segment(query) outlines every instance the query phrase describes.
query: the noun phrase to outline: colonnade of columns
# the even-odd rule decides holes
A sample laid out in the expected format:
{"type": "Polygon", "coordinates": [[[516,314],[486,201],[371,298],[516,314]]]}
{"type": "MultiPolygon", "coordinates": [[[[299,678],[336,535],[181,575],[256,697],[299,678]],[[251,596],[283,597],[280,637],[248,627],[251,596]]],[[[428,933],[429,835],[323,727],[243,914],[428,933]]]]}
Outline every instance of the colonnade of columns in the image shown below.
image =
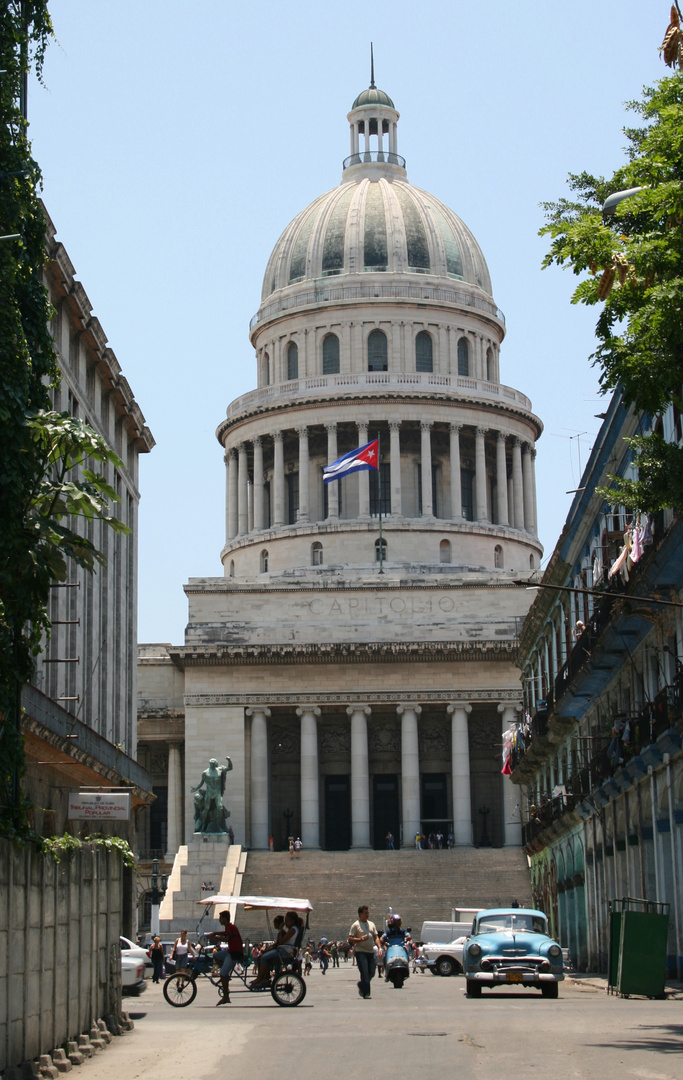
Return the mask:
{"type": "MultiPolygon", "coordinates": [[[[351,848],[369,848],[371,837],[370,808],[370,769],[368,739],[368,721],[372,708],[366,704],[348,705],[346,712],[350,722],[351,848]]],[[[300,721],[300,770],[301,840],[307,849],[320,847],[320,776],[318,750],[318,721],[322,712],[319,706],[301,706],[295,711],[300,721]]],[[[454,703],[446,706],[451,722],[452,747],[451,758],[453,829],[456,845],[465,846],[473,843],[470,774],[469,732],[468,718],[473,708],[469,703],[454,703]]],[[[251,792],[250,807],[251,846],[257,849],[267,849],[269,838],[268,733],[267,723],[271,710],[260,706],[247,709],[245,714],[251,718],[250,787],[251,792]]],[[[401,820],[404,845],[411,843],[416,833],[421,832],[418,720],[422,710],[418,703],[400,704],[396,709],[401,721],[401,820]]],[[[521,844],[521,822],[518,804],[518,789],[506,777],[503,782],[503,806],[504,840],[505,846],[521,844]]],[[[502,717],[502,732],[508,728],[520,706],[516,704],[500,703],[497,708],[502,717]]]]}
{"type": "MultiPolygon", "coordinates": [[[[535,484],[535,450],[534,445],[508,433],[479,426],[474,429],[474,521],[490,523],[487,475],[492,471],[496,480],[495,523],[538,535],[535,484]],[[486,434],[495,435],[495,463],[492,470],[487,467],[486,434]],[[508,446],[511,469],[508,477],[508,446]]],[[[263,438],[259,436],[228,448],[226,454],[226,529],[228,542],[238,537],[261,531],[265,528],[263,438]],[[253,474],[249,475],[248,454],[250,443],[252,448],[253,474]]],[[[286,487],[283,430],[271,434],[273,448],[271,528],[286,525],[286,487]]],[[[449,423],[450,489],[451,521],[463,522],[461,467],[463,424],[449,423]]],[[[420,420],[420,458],[422,493],[422,517],[434,517],[434,493],[432,489],[432,421],[420,420]]],[[[298,437],[299,522],[310,521],[311,474],[308,426],[300,426],[295,429],[298,437]]],[[[389,421],[389,449],[391,516],[400,517],[402,513],[402,498],[400,421],[389,421]]],[[[359,519],[369,518],[369,472],[357,473],[359,519]]],[[[338,458],[337,422],[325,423],[327,438],[327,464],[338,458]]],[[[328,486],[327,520],[339,519],[338,485],[333,483],[328,486]]],[[[359,446],[368,442],[368,422],[357,422],[359,446]]]]}

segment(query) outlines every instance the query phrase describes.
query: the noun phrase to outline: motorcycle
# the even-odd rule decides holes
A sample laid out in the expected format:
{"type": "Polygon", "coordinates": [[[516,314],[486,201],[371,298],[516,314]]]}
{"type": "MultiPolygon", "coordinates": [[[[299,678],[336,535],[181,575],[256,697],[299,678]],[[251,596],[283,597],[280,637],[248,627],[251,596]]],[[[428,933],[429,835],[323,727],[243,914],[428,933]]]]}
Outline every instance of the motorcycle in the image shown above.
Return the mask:
{"type": "Polygon", "coordinates": [[[401,921],[400,916],[390,912],[383,938],[386,944],[385,967],[385,980],[391,982],[395,989],[401,989],[410,972],[408,952],[406,946],[406,941],[410,933],[409,929],[405,931],[401,929],[401,921]]]}

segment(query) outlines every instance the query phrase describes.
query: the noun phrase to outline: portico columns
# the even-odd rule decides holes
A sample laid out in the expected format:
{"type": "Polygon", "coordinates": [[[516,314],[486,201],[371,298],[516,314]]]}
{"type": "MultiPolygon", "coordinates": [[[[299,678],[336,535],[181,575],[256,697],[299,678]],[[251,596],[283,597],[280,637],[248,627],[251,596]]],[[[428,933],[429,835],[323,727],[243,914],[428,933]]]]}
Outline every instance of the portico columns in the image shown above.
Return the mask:
{"type": "Polygon", "coordinates": [[[481,522],[488,522],[486,478],[485,436],[487,429],[478,426],[475,430],[475,475],[476,497],[476,521],[481,522]]]}
{"type": "Polygon", "coordinates": [[[320,848],[318,743],[317,718],[322,714],[319,707],[304,706],[297,708],[297,714],[301,720],[301,823],[302,829],[301,838],[305,849],[320,848]]]}
{"type": "Polygon", "coordinates": [[[297,432],[299,439],[299,522],[308,522],[309,518],[309,453],[308,430],[306,426],[297,428],[297,432]]]}
{"type": "Polygon", "coordinates": [[[390,433],[390,477],[391,499],[391,516],[401,516],[402,510],[401,467],[400,450],[399,421],[389,421],[390,433]]]}
{"type": "Polygon", "coordinates": [[[410,845],[420,828],[419,750],[418,745],[418,718],[422,710],[420,705],[401,705],[396,709],[401,719],[402,804],[403,844],[410,845]]]}
{"type": "Polygon", "coordinates": [[[524,512],[523,489],[522,466],[521,441],[518,437],[514,437],[512,449],[513,512],[513,522],[514,528],[524,530],[524,512]]]}
{"type": "Polygon", "coordinates": [[[260,437],[256,437],[253,441],[254,481],[253,511],[254,531],[264,530],[264,487],[263,464],[263,451],[262,442],[260,437]]]}
{"type": "Polygon", "coordinates": [[[450,423],[450,481],[451,503],[451,519],[457,522],[463,522],[462,508],[460,445],[460,433],[462,425],[458,423],[450,423]]]}
{"type": "Polygon", "coordinates": [[[283,431],[277,431],[273,434],[274,450],[274,498],[273,502],[274,516],[273,524],[275,527],[285,525],[285,485],[284,464],[283,431]]]}
{"type": "Polygon", "coordinates": [[[472,846],[473,838],[470,781],[469,735],[468,728],[468,717],[472,710],[471,704],[450,704],[447,709],[452,718],[452,778],[453,800],[453,828],[456,846],[472,846]]]}
{"type": "MultiPolygon", "coordinates": [[[[509,776],[504,776],[503,781],[503,819],[504,823],[503,842],[504,846],[521,846],[522,841],[521,824],[521,788],[513,783],[509,776]]],[[[502,714],[502,732],[507,731],[516,720],[516,714],[521,711],[521,704],[514,702],[503,702],[498,705],[498,712],[502,714]]]]}
{"type": "Polygon", "coordinates": [[[352,849],[368,848],[370,844],[370,809],[367,718],[371,712],[370,706],[348,706],[346,711],[351,721],[351,793],[352,849]]]}
{"type": "Polygon", "coordinates": [[[251,848],[268,850],[269,837],[268,829],[269,823],[268,754],[267,719],[270,715],[270,708],[255,707],[246,710],[247,716],[251,718],[250,784],[251,821],[251,848]]]}
{"type": "MultiPolygon", "coordinates": [[[[369,488],[369,477],[370,475],[368,470],[361,470],[357,473],[358,481],[358,517],[364,519],[368,519],[370,515],[369,488]]],[[[358,437],[358,445],[363,447],[368,441],[368,424],[364,421],[357,421],[358,437]]]]}
{"type": "Polygon", "coordinates": [[[421,477],[422,499],[422,517],[433,517],[432,467],[431,444],[431,434],[432,421],[421,420],[421,477]]]}
{"type": "Polygon", "coordinates": [[[241,536],[248,532],[248,481],[247,458],[247,448],[245,443],[241,443],[238,448],[238,531],[241,536]]]}
{"type": "Polygon", "coordinates": [[[180,747],[174,744],[169,745],[168,768],[167,812],[167,844],[166,859],[172,862],[183,840],[182,818],[183,814],[183,794],[180,747]]]}
{"type": "Polygon", "coordinates": [[[506,456],[506,436],[504,432],[498,432],[497,439],[496,476],[497,508],[497,523],[500,525],[508,525],[507,469],[506,456]]]}
{"type": "MultiPolygon", "coordinates": [[[[327,515],[328,519],[337,519],[339,516],[339,480],[334,480],[327,484],[328,513],[327,515]]],[[[338,459],[337,440],[337,423],[326,424],[327,436],[328,464],[331,464],[338,459]]]]}

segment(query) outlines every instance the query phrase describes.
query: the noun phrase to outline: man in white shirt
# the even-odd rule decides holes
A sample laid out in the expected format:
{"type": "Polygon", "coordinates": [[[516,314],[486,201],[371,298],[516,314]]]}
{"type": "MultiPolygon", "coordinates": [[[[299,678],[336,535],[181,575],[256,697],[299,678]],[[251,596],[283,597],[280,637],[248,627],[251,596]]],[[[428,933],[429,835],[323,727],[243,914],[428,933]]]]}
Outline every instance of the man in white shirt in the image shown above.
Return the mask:
{"type": "Polygon", "coordinates": [[[371,995],[370,983],[374,976],[376,963],[374,949],[380,945],[379,938],[375,924],[369,920],[369,909],[367,905],[361,905],[358,909],[358,918],[352,925],[347,939],[354,950],[360,978],[358,985],[358,991],[360,996],[365,999],[370,999],[371,995]]]}

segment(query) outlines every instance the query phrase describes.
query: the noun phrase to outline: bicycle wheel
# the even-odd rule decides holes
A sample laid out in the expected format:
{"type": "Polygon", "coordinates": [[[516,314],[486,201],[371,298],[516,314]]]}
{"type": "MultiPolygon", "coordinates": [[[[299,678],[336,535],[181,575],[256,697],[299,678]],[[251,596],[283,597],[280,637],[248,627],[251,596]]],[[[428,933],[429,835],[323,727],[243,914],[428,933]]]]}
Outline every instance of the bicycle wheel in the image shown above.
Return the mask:
{"type": "Polygon", "coordinates": [[[187,974],[183,972],[171,974],[164,982],[163,987],[163,994],[167,1002],[174,1007],[185,1007],[193,1002],[197,993],[196,981],[187,974]]]}
{"type": "Polygon", "coordinates": [[[300,976],[292,972],[282,972],[273,979],[271,990],[271,995],[278,1004],[285,1007],[291,1007],[296,1006],[302,1002],[306,994],[306,984],[300,976]]]}

